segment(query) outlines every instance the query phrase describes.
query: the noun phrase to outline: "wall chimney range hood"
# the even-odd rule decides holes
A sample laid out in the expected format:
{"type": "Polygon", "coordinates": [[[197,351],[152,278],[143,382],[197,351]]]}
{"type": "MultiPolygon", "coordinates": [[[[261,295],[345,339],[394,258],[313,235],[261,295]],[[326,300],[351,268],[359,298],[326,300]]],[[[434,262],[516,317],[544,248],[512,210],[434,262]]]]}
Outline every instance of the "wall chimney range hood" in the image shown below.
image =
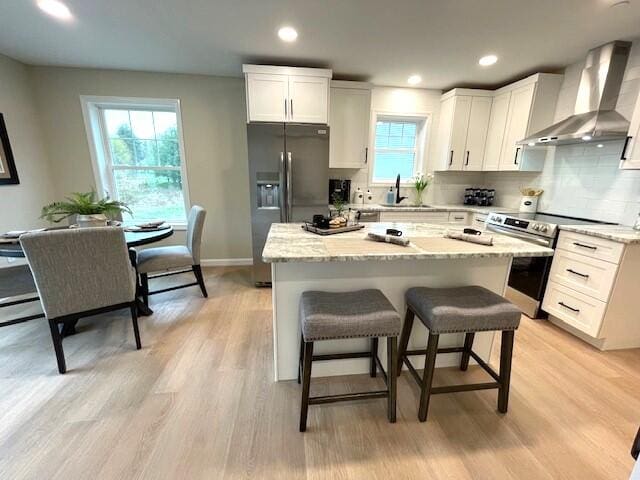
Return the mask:
{"type": "Polygon", "coordinates": [[[583,143],[590,140],[601,141],[625,139],[628,134],[629,121],[615,110],[631,46],[631,42],[615,41],[589,51],[582,74],[573,115],[518,142],[517,145],[542,146],[550,146],[583,143]]]}

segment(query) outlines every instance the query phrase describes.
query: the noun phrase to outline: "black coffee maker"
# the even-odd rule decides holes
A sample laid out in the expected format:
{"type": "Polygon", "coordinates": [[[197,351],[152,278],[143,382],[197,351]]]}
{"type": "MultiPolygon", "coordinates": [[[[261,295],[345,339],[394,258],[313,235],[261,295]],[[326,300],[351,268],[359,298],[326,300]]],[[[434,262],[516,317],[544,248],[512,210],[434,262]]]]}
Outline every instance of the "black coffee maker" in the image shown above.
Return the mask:
{"type": "Polygon", "coordinates": [[[350,194],[351,184],[351,180],[333,179],[329,179],[329,186],[328,203],[331,204],[333,203],[334,195],[337,195],[343,202],[347,203],[351,203],[350,194]]]}

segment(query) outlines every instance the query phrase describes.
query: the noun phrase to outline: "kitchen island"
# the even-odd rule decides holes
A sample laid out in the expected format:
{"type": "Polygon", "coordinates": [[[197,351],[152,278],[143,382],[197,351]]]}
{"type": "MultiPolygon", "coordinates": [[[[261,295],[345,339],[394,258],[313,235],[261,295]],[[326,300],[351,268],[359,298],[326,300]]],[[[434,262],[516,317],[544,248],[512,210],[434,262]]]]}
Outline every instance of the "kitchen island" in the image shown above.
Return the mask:
{"type": "MultiPolygon", "coordinates": [[[[299,224],[272,224],[263,252],[263,260],[272,266],[273,308],[274,370],[276,380],[296,379],[300,334],[298,311],[300,295],[307,290],[342,291],[376,288],[383,292],[403,317],[405,308],[404,291],[413,286],[445,287],[471,285],[479,285],[502,295],[506,287],[512,257],[552,256],[554,250],[493,233],[494,243],[491,247],[444,238],[447,227],[422,223],[369,223],[361,230],[329,236],[320,236],[304,231],[299,224]],[[367,240],[368,231],[384,233],[388,227],[399,229],[412,241],[407,247],[367,240]]],[[[338,361],[314,363],[313,376],[325,376],[364,373],[368,372],[369,359],[347,359],[338,361]]],[[[366,351],[369,347],[367,338],[317,342],[318,354],[354,351],[366,351]]],[[[489,360],[494,332],[483,332],[476,335],[474,349],[483,359],[489,360]]],[[[420,322],[415,322],[410,348],[425,348],[427,331],[420,322]]],[[[438,355],[437,367],[452,366],[459,362],[459,353],[438,355]]],[[[462,345],[463,334],[441,335],[441,347],[462,345]]],[[[415,358],[416,368],[422,368],[422,359],[415,358]]],[[[386,353],[382,347],[379,353],[384,363],[386,353]]]]}

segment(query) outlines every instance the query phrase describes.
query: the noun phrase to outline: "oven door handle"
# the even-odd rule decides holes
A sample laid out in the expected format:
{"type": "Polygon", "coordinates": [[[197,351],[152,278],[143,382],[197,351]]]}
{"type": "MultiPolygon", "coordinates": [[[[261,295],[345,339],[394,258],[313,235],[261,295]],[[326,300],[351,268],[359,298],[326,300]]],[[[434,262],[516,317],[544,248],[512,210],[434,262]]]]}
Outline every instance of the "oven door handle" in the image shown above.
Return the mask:
{"type": "Polygon", "coordinates": [[[551,239],[544,239],[529,235],[523,234],[518,233],[512,230],[499,227],[492,224],[487,225],[488,230],[504,234],[508,236],[514,237],[530,243],[534,243],[543,246],[547,247],[551,247],[553,240],[551,239]]]}

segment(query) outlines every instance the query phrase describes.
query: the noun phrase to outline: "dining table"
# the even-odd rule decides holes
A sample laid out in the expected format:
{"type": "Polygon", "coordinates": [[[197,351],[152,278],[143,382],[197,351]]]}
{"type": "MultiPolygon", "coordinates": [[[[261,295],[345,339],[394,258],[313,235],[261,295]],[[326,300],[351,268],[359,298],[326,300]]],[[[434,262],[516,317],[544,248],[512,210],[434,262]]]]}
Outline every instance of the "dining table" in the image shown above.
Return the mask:
{"type": "MultiPolygon", "coordinates": [[[[135,230],[136,227],[124,225],[124,233],[127,246],[129,250],[132,263],[135,269],[136,263],[136,252],[134,248],[155,243],[168,238],[173,235],[174,231],[173,227],[169,225],[162,226],[156,229],[143,229],[135,230]]],[[[0,236],[0,257],[19,258],[24,258],[25,255],[20,244],[19,238],[8,238],[0,236]]],[[[153,314],[153,311],[141,300],[141,285],[136,274],[136,302],[139,315],[146,316],[153,314]]],[[[31,320],[44,317],[44,313],[39,313],[9,320],[4,322],[0,322],[0,327],[22,323],[31,320]]],[[[39,301],[39,297],[36,295],[6,302],[0,304],[1,308],[30,303],[31,302],[39,301]]],[[[63,328],[61,333],[66,336],[70,335],[75,333],[75,324],[69,324],[63,328]]],[[[55,230],[64,229],[70,227],[56,227],[43,230],[55,230]]]]}

